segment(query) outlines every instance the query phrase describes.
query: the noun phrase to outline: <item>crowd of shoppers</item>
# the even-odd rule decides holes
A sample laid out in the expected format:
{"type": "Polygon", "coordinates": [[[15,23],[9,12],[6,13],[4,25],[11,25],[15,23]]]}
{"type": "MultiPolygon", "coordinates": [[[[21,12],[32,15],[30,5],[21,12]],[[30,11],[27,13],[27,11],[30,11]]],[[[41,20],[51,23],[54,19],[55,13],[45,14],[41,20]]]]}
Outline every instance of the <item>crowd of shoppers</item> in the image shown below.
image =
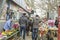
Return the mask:
{"type": "MultiPolygon", "coordinates": [[[[37,15],[32,18],[28,16],[26,16],[26,13],[22,13],[24,14],[19,18],[20,32],[20,38],[24,40],[25,40],[27,34],[27,36],[29,36],[29,32],[32,32],[32,36],[31,34],[32,40],[37,40],[38,36],[38,33],[40,29],[41,34],[44,34],[44,28],[50,28],[55,26],[58,27],[58,21],[56,17],[56,20],[51,19],[51,18],[47,20],[46,18],[42,20],[39,19],[41,18],[37,15]],[[47,25],[48,25],[48,26],[47,27],[47,25]]],[[[10,17],[10,19],[6,21],[6,22],[3,29],[6,31],[7,30],[11,30],[12,26],[11,28],[12,22],[12,17],[10,17]]],[[[49,39],[49,36],[52,36],[48,34],[52,33],[50,31],[50,29],[47,33],[47,40],[53,40],[53,38],[49,39]]],[[[43,38],[42,37],[42,39],[43,39],[43,38]]]]}

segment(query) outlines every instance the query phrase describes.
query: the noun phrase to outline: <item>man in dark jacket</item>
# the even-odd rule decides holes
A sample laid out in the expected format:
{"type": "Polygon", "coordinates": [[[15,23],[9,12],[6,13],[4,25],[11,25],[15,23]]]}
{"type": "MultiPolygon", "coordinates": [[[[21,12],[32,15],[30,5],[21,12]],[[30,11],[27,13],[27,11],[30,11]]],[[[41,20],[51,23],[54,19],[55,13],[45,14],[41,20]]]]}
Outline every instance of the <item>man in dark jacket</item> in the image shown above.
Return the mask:
{"type": "Polygon", "coordinates": [[[26,13],[23,13],[23,15],[24,16],[20,17],[19,21],[20,27],[20,36],[22,36],[22,31],[23,33],[23,39],[25,40],[25,35],[26,31],[27,21],[26,13]]]}

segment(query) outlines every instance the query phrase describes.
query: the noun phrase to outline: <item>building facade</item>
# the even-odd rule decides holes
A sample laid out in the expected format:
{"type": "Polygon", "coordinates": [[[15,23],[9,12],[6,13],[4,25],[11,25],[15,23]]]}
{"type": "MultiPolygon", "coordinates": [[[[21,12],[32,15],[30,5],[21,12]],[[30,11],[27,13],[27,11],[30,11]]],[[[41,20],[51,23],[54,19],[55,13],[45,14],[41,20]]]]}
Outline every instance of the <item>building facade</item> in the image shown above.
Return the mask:
{"type": "Polygon", "coordinates": [[[6,19],[6,18],[8,19],[7,17],[8,15],[7,14],[9,13],[7,13],[8,12],[8,10],[12,10],[12,12],[14,12],[13,18],[15,18],[15,19],[19,19],[19,17],[21,14],[20,13],[25,12],[20,10],[20,7],[22,10],[24,9],[27,11],[27,8],[26,7],[28,6],[26,4],[24,0],[6,0],[5,3],[4,3],[3,12],[2,12],[3,13],[1,17],[1,19],[6,19]],[[22,8],[24,8],[22,9],[22,8]],[[22,8],[21,7],[22,7],[22,8]],[[19,10],[19,11],[18,10],[19,10]],[[20,11],[20,12],[19,12],[20,11]],[[6,15],[7,15],[7,16],[6,15]]]}

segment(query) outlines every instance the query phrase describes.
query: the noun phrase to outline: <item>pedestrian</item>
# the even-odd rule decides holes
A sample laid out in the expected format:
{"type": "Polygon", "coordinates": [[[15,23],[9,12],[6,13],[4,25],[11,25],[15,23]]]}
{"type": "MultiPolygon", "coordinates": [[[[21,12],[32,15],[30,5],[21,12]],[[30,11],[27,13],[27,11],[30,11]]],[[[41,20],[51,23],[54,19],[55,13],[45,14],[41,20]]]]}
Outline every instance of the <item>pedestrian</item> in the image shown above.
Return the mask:
{"type": "Polygon", "coordinates": [[[6,21],[6,22],[3,29],[4,31],[8,31],[12,29],[12,17],[10,17],[10,19],[6,21]]]}
{"type": "Polygon", "coordinates": [[[30,32],[32,32],[33,26],[33,20],[34,19],[30,18],[29,27],[30,25],[30,32]]]}
{"type": "MultiPolygon", "coordinates": [[[[55,25],[58,29],[58,18],[56,16],[55,25]]],[[[55,30],[55,35],[53,36],[57,37],[57,32],[55,30]]]]}
{"type": "Polygon", "coordinates": [[[27,17],[26,17],[26,13],[23,13],[23,15],[20,17],[20,19],[19,19],[19,24],[20,24],[20,38],[22,38],[22,35],[23,35],[23,40],[25,40],[26,26],[27,26],[27,17]],[[23,33],[23,34],[22,34],[23,33]]]}
{"type": "Polygon", "coordinates": [[[29,29],[30,31],[29,23],[30,21],[28,16],[27,18],[27,23],[26,32],[28,37],[29,35],[29,29]]]}
{"type": "Polygon", "coordinates": [[[58,29],[58,20],[56,16],[55,25],[58,29]]]}
{"type": "Polygon", "coordinates": [[[27,29],[27,36],[29,36],[29,33],[32,32],[33,24],[33,22],[31,18],[29,16],[28,21],[27,26],[28,24],[27,29]]]}
{"type": "Polygon", "coordinates": [[[33,25],[32,36],[32,40],[37,40],[38,34],[39,22],[40,20],[38,15],[36,15],[33,19],[33,25]]]}

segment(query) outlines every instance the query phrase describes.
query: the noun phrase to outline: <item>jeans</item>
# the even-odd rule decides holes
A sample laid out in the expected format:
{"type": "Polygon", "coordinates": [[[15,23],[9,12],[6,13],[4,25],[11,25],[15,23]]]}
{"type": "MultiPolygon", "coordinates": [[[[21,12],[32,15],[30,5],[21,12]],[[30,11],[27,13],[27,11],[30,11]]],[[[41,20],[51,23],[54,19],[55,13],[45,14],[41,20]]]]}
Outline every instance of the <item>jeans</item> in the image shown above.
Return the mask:
{"type": "Polygon", "coordinates": [[[32,33],[32,40],[37,40],[38,34],[38,28],[33,28],[32,33]]]}
{"type": "Polygon", "coordinates": [[[25,39],[26,27],[25,26],[22,26],[20,27],[20,36],[22,37],[23,36],[23,39],[25,39]],[[22,34],[24,34],[22,35],[22,34]]]}

